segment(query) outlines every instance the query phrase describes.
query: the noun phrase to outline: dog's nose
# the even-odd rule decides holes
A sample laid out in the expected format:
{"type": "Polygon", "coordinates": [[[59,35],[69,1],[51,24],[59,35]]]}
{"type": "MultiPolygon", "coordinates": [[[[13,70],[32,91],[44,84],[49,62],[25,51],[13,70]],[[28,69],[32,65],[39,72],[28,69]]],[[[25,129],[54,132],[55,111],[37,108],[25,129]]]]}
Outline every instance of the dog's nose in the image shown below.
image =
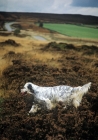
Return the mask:
{"type": "Polygon", "coordinates": [[[23,89],[21,89],[21,93],[24,94],[26,91],[23,89]]]}
{"type": "Polygon", "coordinates": [[[22,92],[20,93],[24,92],[22,88],[20,91],[22,92]]]}
{"type": "Polygon", "coordinates": [[[21,94],[23,95],[27,94],[27,90],[25,89],[21,89],[21,94]]]}

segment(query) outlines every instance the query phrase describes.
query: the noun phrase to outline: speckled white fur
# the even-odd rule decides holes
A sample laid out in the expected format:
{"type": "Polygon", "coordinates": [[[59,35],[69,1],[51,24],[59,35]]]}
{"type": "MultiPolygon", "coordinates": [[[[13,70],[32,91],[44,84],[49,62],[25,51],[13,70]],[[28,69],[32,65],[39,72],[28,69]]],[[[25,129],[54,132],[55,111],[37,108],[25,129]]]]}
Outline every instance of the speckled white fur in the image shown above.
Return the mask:
{"type": "MultiPolygon", "coordinates": [[[[44,87],[38,86],[30,82],[29,82],[25,84],[23,89],[21,89],[22,94],[23,93],[26,92],[30,94],[33,94],[34,98],[46,104],[47,109],[51,110],[52,108],[56,107],[56,106],[58,102],[62,102],[63,103],[65,107],[63,108],[66,108],[66,106],[71,105],[72,105],[76,108],[80,105],[83,95],[88,92],[89,87],[90,89],[91,83],[90,81],[89,83],[82,86],[74,87],[64,85],[49,87],[44,87]]],[[[38,108],[37,104],[33,104],[33,105],[30,111],[29,112],[29,113],[33,113],[37,112],[38,108]]]]}

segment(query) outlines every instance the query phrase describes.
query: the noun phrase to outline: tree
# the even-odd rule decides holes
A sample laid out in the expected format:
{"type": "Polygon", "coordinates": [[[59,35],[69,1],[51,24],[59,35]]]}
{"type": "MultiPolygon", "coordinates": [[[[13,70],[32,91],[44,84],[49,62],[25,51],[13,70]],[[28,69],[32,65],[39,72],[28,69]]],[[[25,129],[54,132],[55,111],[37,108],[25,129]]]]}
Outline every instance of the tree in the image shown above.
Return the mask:
{"type": "Polygon", "coordinates": [[[43,24],[40,20],[39,25],[39,27],[43,27],[43,24]]]}

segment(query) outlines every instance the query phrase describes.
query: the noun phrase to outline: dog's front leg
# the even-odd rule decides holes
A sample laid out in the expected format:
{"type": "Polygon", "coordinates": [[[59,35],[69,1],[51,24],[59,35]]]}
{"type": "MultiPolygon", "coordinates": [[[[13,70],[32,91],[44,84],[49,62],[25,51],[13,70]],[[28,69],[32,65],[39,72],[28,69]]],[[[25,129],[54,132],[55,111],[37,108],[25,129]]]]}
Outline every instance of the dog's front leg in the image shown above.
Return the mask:
{"type": "Polygon", "coordinates": [[[53,104],[52,103],[49,99],[45,99],[45,101],[47,109],[51,110],[53,108],[53,104]]]}
{"type": "Polygon", "coordinates": [[[29,114],[32,113],[36,113],[38,109],[38,106],[36,105],[32,105],[31,110],[30,108],[29,114]]]}

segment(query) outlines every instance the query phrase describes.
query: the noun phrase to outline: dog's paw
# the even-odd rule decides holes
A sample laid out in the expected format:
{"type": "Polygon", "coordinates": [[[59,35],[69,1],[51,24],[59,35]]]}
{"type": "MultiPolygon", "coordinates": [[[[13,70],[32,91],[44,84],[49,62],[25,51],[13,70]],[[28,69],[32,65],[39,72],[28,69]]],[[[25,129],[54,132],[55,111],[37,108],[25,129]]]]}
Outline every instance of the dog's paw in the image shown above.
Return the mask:
{"type": "Polygon", "coordinates": [[[38,109],[38,106],[37,105],[33,105],[29,112],[29,114],[32,113],[36,113],[38,109]]]}

